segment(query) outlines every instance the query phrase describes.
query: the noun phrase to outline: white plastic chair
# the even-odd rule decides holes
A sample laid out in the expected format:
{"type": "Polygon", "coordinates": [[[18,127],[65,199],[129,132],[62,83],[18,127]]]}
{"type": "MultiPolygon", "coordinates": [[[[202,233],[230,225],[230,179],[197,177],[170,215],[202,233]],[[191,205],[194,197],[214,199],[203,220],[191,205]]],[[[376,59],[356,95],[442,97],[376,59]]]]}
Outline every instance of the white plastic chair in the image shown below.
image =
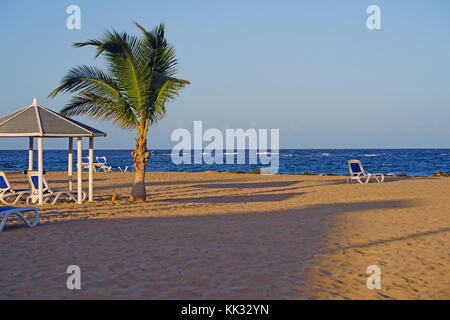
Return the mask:
{"type": "MultiPolygon", "coordinates": [[[[44,203],[48,203],[55,204],[61,197],[65,196],[68,200],[68,201],[72,201],[77,202],[77,198],[75,196],[76,193],[68,190],[52,190],[49,186],[44,176],[43,178],[43,197],[44,203]]],[[[37,203],[39,196],[39,177],[37,171],[31,171],[28,176],[30,185],[32,189],[31,194],[27,199],[27,203],[37,203]]],[[[86,192],[82,191],[82,201],[86,200],[86,192]]]]}
{"type": "Polygon", "coordinates": [[[37,225],[39,218],[39,213],[37,209],[33,207],[0,207],[0,217],[3,217],[1,222],[0,225],[0,231],[1,233],[8,219],[11,215],[16,215],[20,217],[29,227],[33,227],[37,225]],[[31,211],[35,213],[33,214],[35,214],[33,223],[30,223],[30,221],[24,217],[23,213],[25,212],[29,212],[31,211]]]}
{"type": "Polygon", "coordinates": [[[103,170],[105,172],[111,172],[112,168],[112,166],[109,166],[107,163],[106,157],[104,156],[100,157],[96,157],[97,163],[95,164],[99,170],[103,170]]]}
{"type": "Polygon", "coordinates": [[[373,178],[378,182],[380,183],[384,181],[384,175],[380,173],[372,174],[374,173],[365,173],[364,169],[360,160],[349,160],[348,162],[349,172],[350,170],[350,175],[347,179],[347,183],[349,183],[355,180],[362,184],[367,184],[371,178],[373,178]]]}
{"type": "Polygon", "coordinates": [[[0,201],[6,205],[11,204],[15,204],[24,197],[24,200],[26,200],[25,196],[29,196],[31,192],[30,191],[30,190],[23,189],[19,190],[14,190],[11,185],[5,173],[6,172],[0,171],[0,201]],[[11,198],[14,201],[10,202],[11,198]]]}
{"type": "Polygon", "coordinates": [[[124,166],[123,169],[121,166],[117,166],[109,165],[105,156],[101,156],[103,157],[96,157],[97,161],[97,165],[99,169],[101,169],[106,172],[110,172],[114,169],[116,169],[120,171],[121,172],[127,172],[128,170],[128,166],[124,166]]]}

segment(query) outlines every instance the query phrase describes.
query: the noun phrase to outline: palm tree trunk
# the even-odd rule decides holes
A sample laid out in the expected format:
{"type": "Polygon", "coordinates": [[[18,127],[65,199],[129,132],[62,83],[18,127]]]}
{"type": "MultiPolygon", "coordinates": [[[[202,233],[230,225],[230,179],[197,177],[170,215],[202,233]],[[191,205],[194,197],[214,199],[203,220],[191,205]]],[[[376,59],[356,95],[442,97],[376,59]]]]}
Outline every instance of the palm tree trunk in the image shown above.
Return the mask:
{"type": "Polygon", "coordinates": [[[134,159],[135,173],[135,177],[131,193],[131,197],[130,200],[135,201],[145,201],[146,199],[145,173],[149,158],[149,153],[147,147],[147,139],[144,137],[140,137],[135,141],[137,141],[135,150],[132,153],[134,159]]]}

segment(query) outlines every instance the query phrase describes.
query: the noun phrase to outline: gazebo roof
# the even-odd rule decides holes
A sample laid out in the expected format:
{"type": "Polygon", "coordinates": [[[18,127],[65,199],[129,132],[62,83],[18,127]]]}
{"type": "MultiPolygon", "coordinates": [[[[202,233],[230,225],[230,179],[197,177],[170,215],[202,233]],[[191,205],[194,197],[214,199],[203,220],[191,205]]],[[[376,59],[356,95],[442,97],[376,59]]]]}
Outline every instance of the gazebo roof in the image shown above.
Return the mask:
{"type": "Polygon", "coordinates": [[[0,117],[0,137],[95,137],[106,136],[106,133],[63,116],[60,114],[39,105],[35,97],[32,105],[17,111],[6,116],[0,117]]]}

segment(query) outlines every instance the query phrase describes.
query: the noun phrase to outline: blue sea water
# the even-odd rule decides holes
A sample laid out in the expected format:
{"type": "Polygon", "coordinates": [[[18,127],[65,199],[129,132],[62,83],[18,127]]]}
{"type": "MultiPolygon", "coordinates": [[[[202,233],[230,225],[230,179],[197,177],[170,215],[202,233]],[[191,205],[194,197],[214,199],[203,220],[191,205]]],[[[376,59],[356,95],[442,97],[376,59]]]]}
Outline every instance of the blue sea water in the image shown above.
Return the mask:
{"type": "MultiPolygon", "coordinates": [[[[450,149],[283,149],[278,152],[279,160],[279,173],[297,174],[305,172],[317,174],[325,174],[330,173],[340,175],[348,175],[347,160],[352,159],[357,159],[361,160],[367,172],[378,172],[386,174],[406,174],[412,176],[428,176],[438,171],[450,172],[450,149]]],[[[246,152],[246,164],[237,164],[236,153],[234,164],[183,164],[175,165],[171,159],[171,150],[153,150],[147,171],[181,172],[186,171],[190,172],[211,170],[216,171],[232,171],[236,170],[247,171],[267,167],[267,165],[255,164],[248,164],[248,152],[246,152]]],[[[28,165],[28,150],[0,150],[0,170],[25,170],[28,165]],[[14,168],[5,168],[5,166],[17,166],[14,168]]],[[[44,150],[44,170],[49,171],[67,171],[67,150],[44,150]]],[[[94,156],[106,156],[109,164],[119,166],[129,166],[133,172],[133,159],[131,155],[131,150],[95,150],[94,156]]],[[[35,167],[37,167],[37,156],[35,151],[35,167]]],[[[87,156],[86,151],[82,156],[87,156]]]]}

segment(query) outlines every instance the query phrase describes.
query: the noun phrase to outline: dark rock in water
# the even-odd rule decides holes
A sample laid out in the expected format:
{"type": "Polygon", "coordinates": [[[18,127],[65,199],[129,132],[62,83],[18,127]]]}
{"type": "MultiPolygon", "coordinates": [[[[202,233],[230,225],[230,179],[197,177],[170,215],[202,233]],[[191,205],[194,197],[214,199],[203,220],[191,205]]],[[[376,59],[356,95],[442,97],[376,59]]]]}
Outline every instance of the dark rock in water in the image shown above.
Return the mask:
{"type": "Polygon", "coordinates": [[[397,177],[406,177],[409,175],[402,173],[398,174],[397,173],[397,177]]]}
{"type": "Polygon", "coordinates": [[[233,170],[235,171],[230,171],[231,173],[235,173],[239,174],[246,173],[240,170],[233,170]]]}
{"type": "Polygon", "coordinates": [[[326,176],[338,176],[335,174],[331,173],[327,173],[326,176]]]}
{"type": "Polygon", "coordinates": [[[449,177],[449,174],[445,172],[437,172],[433,174],[432,177],[449,177]]]}
{"type": "Polygon", "coordinates": [[[21,168],[19,166],[15,165],[11,165],[5,164],[7,165],[3,165],[3,168],[21,168]]]}
{"type": "Polygon", "coordinates": [[[253,169],[248,172],[250,174],[261,174],[261,169],[253,169]]]}
{"type": "Polygon", "coordinates": [[[314,175],[314,174],[306,172],[303,172],[298,175],[314,175]]]}

